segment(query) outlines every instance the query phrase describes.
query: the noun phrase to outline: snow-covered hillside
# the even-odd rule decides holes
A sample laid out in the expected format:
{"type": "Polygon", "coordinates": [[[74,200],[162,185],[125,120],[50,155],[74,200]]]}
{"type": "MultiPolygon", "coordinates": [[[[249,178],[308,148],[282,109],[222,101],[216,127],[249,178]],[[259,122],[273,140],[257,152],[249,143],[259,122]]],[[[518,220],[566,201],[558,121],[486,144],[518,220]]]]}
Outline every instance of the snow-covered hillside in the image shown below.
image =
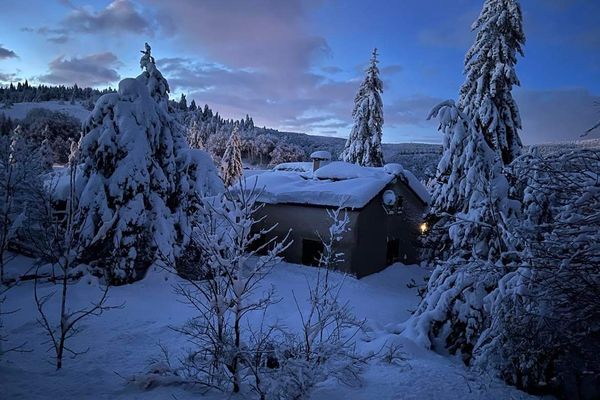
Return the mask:
{"type": "MultiPolygon", "coordinates": [[[[110,294],[110,304],[125,303],[123,308],[110,311],[97,318],[86,319],[83,333],[73,338],[74,349],[90,351],[74,359],[66,359],[64,368],[57,373],[49,361],[51,354],[46,352],[48,345],[36,319],[37,313],[33,300],[33,284],[25,282],[11,290],[5,308],[20,310],[4,319],[9,338],[8,346],[24,343],[31,352],[7,354],[0,362],[0,384],[3,399],[165,399],[169,398],[186,399],[199,398],[198,389],[175,386],[145,389],[131,379],[145,371],[151,359],[160,356],[159,343],[167,347],[173,357],[180,356],[188,343],[170,328],[180,326],[195,312],[180,301],[171,288],[180,278],[152,270],[146,279],[135,284],[112,288],[110,294]]],[[[348,277],[343,286],[342,299],[349,302],[358,317],[366,319],[368,332],[358,340],[359,351],[364,354],[369,352],[378,353],[367,365],[362,379],[353,386],[344,386],[331,379],[319,385],[310,398],[317,399],[525,399],[533,398],[492,378],[467,371],[460,361],[450,359],[426,350],[394,333],[398,321],[406,320],[419,301],[415,290],[405,286],[413,279],[420,283],[426,272],[421,267],[396,264],[382,272],[359,280],[348,277]],[[401,354],[391,363],[383,360],[385,349],[391,344],[400,345],[401,354]]],[[[315,278],[315,268],[283,263],[277,266],[263,284],[265,288],[273,285],[281,301],[271,307],[270,314],[289,329],[298,329],[299,321],[293,295],[301,305],[307,297],[307,282],[315,278]]],[[[89,282],[87,277],[71,288],[75,306],[92,300],[89,282]]],[[[11,267],[26,268],[32,261],[20,256],[11,267]]],[[[210,393],[204,399],[227,399],[231,394],[210,393]]],[[[335,273],[335,280],[341,279],[343,275],[335,273]]]]}
{"type": "Polygon", "coordinates": [[[0,113],[4,113],[8,117],[12,119],[24,119],[28,112],[36,108],[47,109],[56,112],[61,112],[76,118],[82,121],[90,114],[90,111],[84,108],[80,103],[72,104],[62,101],[46,101],[42,102],[30,102],[14,103],[8,108],[4,108],[0,105],[0,113]]]}

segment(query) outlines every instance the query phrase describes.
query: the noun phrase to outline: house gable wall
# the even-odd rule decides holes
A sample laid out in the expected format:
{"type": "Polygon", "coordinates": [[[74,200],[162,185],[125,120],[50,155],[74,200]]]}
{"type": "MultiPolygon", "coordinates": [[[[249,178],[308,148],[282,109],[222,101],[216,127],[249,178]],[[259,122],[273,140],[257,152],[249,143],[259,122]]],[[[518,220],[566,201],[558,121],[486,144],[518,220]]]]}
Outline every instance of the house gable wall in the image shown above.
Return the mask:
{"type": "MultiPolygon", "coordinates": [[[[327,213],[327,207],[286,204],[265,204],[257,213],[257,219],[264,218],[256,227],[258,229],[262,228],[266,229],[276,225],[266,236],[267,240],[277,237],[281,241],[291,229],[290,238],[292,242],[282,255],[289,262],[302,264],[303,239],[320,241],[317,231],[326,237],[331,221],[327,213]]],[[[344,252],[345,256],[344,262],[337,266],[338,269],[351,273],[352,257],[352,251],[356,241],[356,228],[359,212],[348,210],[350,231],[345,234],[339,243],[338,250],[344,252]]]]}

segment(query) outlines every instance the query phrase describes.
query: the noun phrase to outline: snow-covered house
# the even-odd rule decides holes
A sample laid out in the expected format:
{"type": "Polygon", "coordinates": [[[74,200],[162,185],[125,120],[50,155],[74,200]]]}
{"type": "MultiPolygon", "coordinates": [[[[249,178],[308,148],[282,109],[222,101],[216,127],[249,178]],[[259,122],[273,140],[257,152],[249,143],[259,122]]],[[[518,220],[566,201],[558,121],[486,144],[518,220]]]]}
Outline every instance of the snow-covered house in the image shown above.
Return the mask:
{"type": "Polygon", "coordinates": [[[264,204],[258,217],[263,218],[256,229],[266,228],[276,225],[262,240],[267,241],[275,236],[281,239],[291,230],[290,237],[293,241],[283,255],[286,261],[308,265],[315,265],[323,248],[320,237],[326,237],[331,222],[326,209],[344,208],[348,214],[350,230],[343,236],[338,251],[345,252],[345,260],[338,268],[360,277],[374,273],[397,261],[412,263],[418,261],[417,240],[423,228],[422,216],[426,210],[429,199],[429,193],[413,174],[398,164],[389,164],[382,167],[364,167],[344,162],[328,162],[320,151],[312,162],[282,163],[273,169],[256,174],[246,175],[242,183],[244,190],[257,190],[261,192],[258,200],[264,204]]]}

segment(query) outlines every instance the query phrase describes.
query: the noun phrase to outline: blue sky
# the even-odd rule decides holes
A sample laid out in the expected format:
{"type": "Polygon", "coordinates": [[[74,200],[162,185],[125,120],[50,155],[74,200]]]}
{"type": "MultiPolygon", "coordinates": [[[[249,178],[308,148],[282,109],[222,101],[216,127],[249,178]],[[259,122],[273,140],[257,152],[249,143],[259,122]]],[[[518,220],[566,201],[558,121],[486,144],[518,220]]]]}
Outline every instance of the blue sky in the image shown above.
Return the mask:
{"type": "MultiPolygon", "coordinates": [[[[150,42],[159,67],[171,84],[174,98],[184,93],[201,104],[207,103],[226,117],[238,118],[249,112],[257,124],[286,130],[344,137],[349,133],[354,95],[373,47],[379,48],[384,89],[384,142],[440,142],[440,136],[434,122],[426,121],[427,113],[437,102],[455,97],[463,80],[462,71],[463,58],[474,37],[469,27],[481,9],[482,0],[327,1],[323,0],[140,0],[86,1],[51,0],[41,1],[3,0],[0,5],[0,83],[25,79],[38,83],[116,86],[119,79],[139,74],[139,52],[145,41],[150,42]]],[[[600,108],[593,106],[600,98],[600,0],[521,0],[526,35],[525,58],[520,59],[517,70],[522,86],[514,90],[523,118],[522,138],[526,144],[573,139],[600,118],[600,108]]]]}

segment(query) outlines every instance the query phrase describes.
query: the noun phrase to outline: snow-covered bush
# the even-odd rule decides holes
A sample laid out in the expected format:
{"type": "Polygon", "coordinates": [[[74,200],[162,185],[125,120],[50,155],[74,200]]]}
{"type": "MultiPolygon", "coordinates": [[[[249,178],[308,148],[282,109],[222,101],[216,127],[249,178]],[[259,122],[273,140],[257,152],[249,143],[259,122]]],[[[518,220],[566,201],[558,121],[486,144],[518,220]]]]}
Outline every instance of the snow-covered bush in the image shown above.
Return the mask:
{"type": "MultiPolygon", "coordinates": [[[[255,357],[259,349],[250,345],[259,330],[252,325],[274,300],[273,289],[264,289],[260,285],[273,266],[281,260],[279,254],[287,247],[288,239],[256,246],[264,232],[252,232],[256,222],[254,215],[261,206],[257,201],[258,192],[253,190],[229,193],[203,199],[198,217],[195,221],[191,239],[194,244],[189,247],[199,249],[195,273],[190,273],[186,282],[176,286],[176,291],[199,313],[177,330],[188,338],[195,346],[183,360],[180,369],[187,380],[208,388],[237,392],[257,372],[249,367],[256,364],[255,357]],[[258,256],[264,250],[267,254],[258,256]]],[[[268,338],[261,338],[260,343],[266,342],[268,338]]]]}
{"type": "Polygon", "coordinates": [[[516,160],[513,173],[524,192],[524,223],[516,227],[517,234],[523,245],[522,257],[523,262],[519,268],[503,277],[495,291],[486,298],[486,307],[490,315],[491,325],[481,337],[475,350],[475,363],[481,367],[498,369],[505,380],[527,390],[552,392],[566,398],[597,398],[600,394],[600,302],[600,167],[600,153],[596,150],[581,150],[567,153],[557,153],[541,156],[533,152],[516,160]]]}
{"type": "Polygon", "coordinates": [[[331,273],[344,258],[344,254],[337,251],[337,246],[349,229],[349,216],[339,208],[328,212],[331,223],[327,236],[320,238],[324,248],[318,259],[318,271],[315,280],[309,283],[309,293],[308,304],[303,305],[296,302],[302,326],[302,330],[296,346],[296,353],[291,362],[296,366],[285,373],[291,382],[296,382],[293,387],[302,398],[311,387],[323,380],[334,377],[344,384],[357,384],[364,360],[355,352],[355,337],[363,331],[364,322],[355,317],[348,303],[341,300],[339,295],[346,276],[334,280],[331,273]]]}
{"type": "Polygon", "coordinates": [[[47,182],[45,187],[32,192],[37,199],[38,208],[27,213],[27,239],[34,249],[38,262],[34,277],[34,299],[38,314],[38,321],[46,334],[57,370],[62,368],[65,355],[75,357],[86,352],[75,350],[72,346],[72,338],[80,332],[82,321],[92,316],[97,316],[110,309],[116,307],[107,305],[109,285],[94,277],[89,277],[86,283],[98,289],[98,297],[87,306],[73,307],[72,285],[77,284],[80,278],[88,272],[84,265],[79,265],[78,260],[82,243],[77,231],[76,221],[77,197],[75,191],[75,185],[79,153],[77,143],[73,142],[68,168],[68,193],[64,212],[60,213],[56,211],[52,190],[47,190],[52,186],[52,182],[47,182]]]}
{"type": "Polygon", "coordinates": [[[11,241],[16,238],[23,221],[24,215],[29,208],[36,209],[35,199],[32,195],[36,190],[40,190],[42,183],[40,176],[45,171],[40,151],[35,145],[24,133],[20,126],[16,126],[11,136],[0,136],[0,281],[5,282],[5,266],[8,247],[11,241]]]}
{"type": "Polygon", "coordinates": [[[379,77],[379,73],[377,55],[377,49],[374,49],[369,66],[366,71],[366,76],[359,89],[355,97],[353,113],[354,124],[351,132],[344,149],[340,156],[340,160],[351,163],[355,163],[362,166],[377,167],[382,166],[384,162],[381,142],[382,138],[383,116],[383,105],[381,97],[383,90],[383,83],[379,77]]]}
{"type": "Polygon", "coordinates": [[[214,169],[199,171],[205,166],[195,164],[183,133],[183,128],[169,111],[168,96],[169,85],[156,66],[150,52],[150,48],[147,44],[139,65],[145,70],[135,79],[125,79],[120,82],[118,92],[103,95],[84,124],[84,133],[80,143],[81,148],[82,172],[77,183],[79,198],[77,221],[78,232],[82,239],[82,259],[105,272],[114,283],[128,282],[139,277],[157,257],[157,252],[171,259],[176,257],[190,230],[190,216],[195,210],[196,184],[198,173],[212,174],[214,169]]]}

